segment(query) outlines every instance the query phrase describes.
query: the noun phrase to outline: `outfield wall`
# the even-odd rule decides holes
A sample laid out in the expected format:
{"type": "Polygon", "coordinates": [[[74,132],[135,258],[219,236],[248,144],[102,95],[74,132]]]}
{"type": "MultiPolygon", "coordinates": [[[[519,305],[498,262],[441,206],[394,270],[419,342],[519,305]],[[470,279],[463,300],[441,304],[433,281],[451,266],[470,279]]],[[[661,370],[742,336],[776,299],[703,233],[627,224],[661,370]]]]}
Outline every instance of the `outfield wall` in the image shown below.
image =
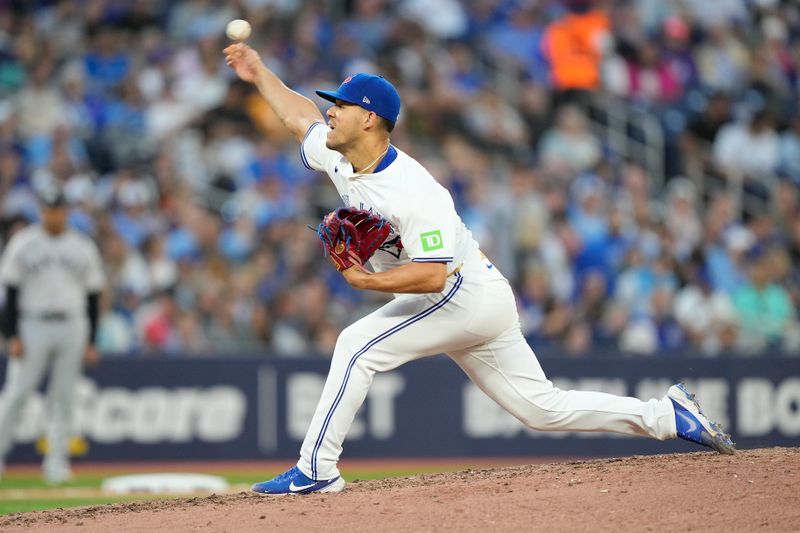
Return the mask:
{"type": "MultiPolygon", "coordinates": [[[[328,361],[239,358],[191,359],[108,358],[86,375],[77,388],[78,404],[76,431],[88,447],[85,458],[100,461],[295,458],[324,382],[328,361]]],[[[660,442],[608,434],[543,433],[527,430],[479,391],[447,357],[433,357],[406,365],[393,372],[377,375],[364,406],[355,421],[344,448],[348,457],[480,456],[527,455],[608,456],[694,450],[694,445],[680,441],[660,442]]],[[[740,448],[800,445],[800,358],[743,359],[544,359],[540,363],[558,388],[594,390],[643,398],[661,397],[671,383],[683,379],[697,393],[705,412],[731,430],[740,448]]],[[[10,462],[38,460],[34,444],[45,426],[45,397],[38,393],[28,402],[10,462]]]]}

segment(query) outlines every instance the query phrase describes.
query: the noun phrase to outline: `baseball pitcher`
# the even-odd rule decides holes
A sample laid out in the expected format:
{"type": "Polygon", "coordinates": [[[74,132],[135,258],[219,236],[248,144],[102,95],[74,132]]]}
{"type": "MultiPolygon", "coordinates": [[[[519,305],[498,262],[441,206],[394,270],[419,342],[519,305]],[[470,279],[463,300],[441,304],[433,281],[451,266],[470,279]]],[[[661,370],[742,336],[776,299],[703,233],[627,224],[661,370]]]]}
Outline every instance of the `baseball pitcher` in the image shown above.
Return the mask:
{"type": "Polygon", "coordinates": [[[41,223],[31,225],[15,234],[8,243],[0,260],[0,280],[5,286],[7,295],[5,332],[9,359],[0,409],[0,475],[5,457],[11,448],[16,427],[27,397],[41,382],[47,369],[50,368],[48,395],[49,407],[48,449],[43,465],[44,480],[50,484],[60,484],[71,479],[68,449],[74,399],[74,389],[84,361],[91,365],[98,357],[94,344],[99,308],[98,298],[105,281],[99,252],[92,239],[67,227],[68,207],[62,192],[57,189],[48,189],[42,194],[41,223]]]}
{"type": "Polygon", "coordinates": [[[546,377],[521,332],[514,296],[507,280],[483,254],[455,210],[451,196],[420,163],[391,144],[390,135],[400,113],[400,94],[382,77],[365,73],[349,76],[335,91],[316,91],[319,96],[334,103],[327,111],[327,124],[315,103],[286,87],[251,48],[239,42],[224,49],[228,64],[242,80],[253,83],[286,127],[300,142],[300,156],[306,167],[327,173],[346,206],[325,217],[318,231],[333,264],[354,288],[394,293],[395,299],[345,329],[338,338],[324,389],[295,467],[271,480],[253,485],[253,491],[266,494],[337,492],[345,487],[337,467],[344,439],[376,372],[388,371],[414,359],[445,352],[487,394],[527,426],[544,431],[600,431],[647,436],[661,440],[681,437],[729,454],[735,449],[728,435],[703,415],[694,399],[680,384],[672,386],[663,398],[646,401],[601,393],[558,390],[546,377]],[[380,246],[371,245],[379,234],[380,246]],[[363,268],[367,257],[372,269],[363,268]]]}

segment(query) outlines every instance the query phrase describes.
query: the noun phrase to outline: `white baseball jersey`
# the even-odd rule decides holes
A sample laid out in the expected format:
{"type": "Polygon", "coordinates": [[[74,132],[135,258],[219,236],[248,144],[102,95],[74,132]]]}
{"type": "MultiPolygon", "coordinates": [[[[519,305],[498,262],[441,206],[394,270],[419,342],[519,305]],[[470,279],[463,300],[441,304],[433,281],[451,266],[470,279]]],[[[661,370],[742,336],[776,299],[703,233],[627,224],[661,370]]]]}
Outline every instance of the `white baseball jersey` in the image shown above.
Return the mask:
{"type": "Polygon", "coordinates": [[[331,128],[319,121],[310,127],[300,147],[302,161],[308,169],[327,172],[346,206],[364,209],[370,209],[390,221],[393,231],[369,261],[375,271],[382,272],[410,262],[449,262],[448,269],[456,268],[468,259],[479,257],[478,245],[456,212],[451,196],[419,162],[391,145],[384,161],[390,160],[390,164],[381,163],[373,174],[357,174],[342,154],[326,147],[326,137],[331,128]]]}
{"type": "Polygon", "coordinates": [[[347,206],[370,208],[390,221],[395,231],[370,261],[379,272],[413,261],[448,262],[450,270],[460,269],[448,278],[442,293],[403,294],[346,328],[337,340],[325,386],[302,446],[297,467],[311,480],[335,480],[339,475],[337,464],[345,437],[365,398],[375,372],[388,371],[417,358],[443,353],[451,357],[483,391],[529,427],[554,431],[610,431],[665,439],[676,437],[675,413],[668,398],[646,402],[600,393],[558,390],[549,382],[521,332],[514,296],[507,280],[489,262],[482,259],[477,244],[456,213],[450,195],[418,162],[392,146],[373,174],[356,174],[343,155],[324,146],[329,128],[320,122],[311,126],[301,146],[301,156],[307,167],[327,172],[347,206]]]}
{"type": "Polygon", "coordinates": [[[0,283],[19,288],[19,306],[22,316],[56,312],[72,315],[86,315],[87,294],[100,291],[104,283],[104,277],[100,255],[96,246],[90,238],[76,231],[69,229],[57,236],[50,235],[40,225],[35,224],[21,230],[11,238],[0,260],[0,283]]]}

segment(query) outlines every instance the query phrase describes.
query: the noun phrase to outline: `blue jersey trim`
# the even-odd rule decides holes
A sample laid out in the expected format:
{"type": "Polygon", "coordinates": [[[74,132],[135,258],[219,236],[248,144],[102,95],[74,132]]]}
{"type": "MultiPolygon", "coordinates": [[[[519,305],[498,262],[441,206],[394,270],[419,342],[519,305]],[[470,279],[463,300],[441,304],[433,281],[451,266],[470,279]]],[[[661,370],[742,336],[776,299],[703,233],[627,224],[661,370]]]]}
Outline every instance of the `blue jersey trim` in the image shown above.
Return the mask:
{"type": "Polygon", "coordinates": [[[387,152],[373,172],[373,173],[377,173],[387,168],[397,157],[398,153],[396,149],[390,144],[388,148],[387,152]]]}
{"type": "Polygon", "coordinates": [[[310,125],[304,136],[304,137],[300,144],[299,148],[301,160],[302,164],[309,170],[315,170],[310,165],[305,155],[303,147],[308,137],[315,126],[319,124],[323,124],[322,122],[316,121],[310,125]]]}
{"type": "Polygon", "coordinates": [[[453,261],[454,257],[423,257],[419,258],[415,258],[410,261],[415,262],[422,263],[427,262],[435,262],[448,263],[453,261]]]}
{"type": "Polygon", "coordinates": [[[460,273],[456,273],[457,280],[445,297],[434,305],[415,315],[374,338],[370,341],[361,349],[353,355],[347,367],[344,378],[333,404],[325,418],[324,422],[316,441],[311,457],[312,479],[317,480],[317,456],[332,416],[335,410],[338,406],[342,398],[353,367],[357,359],[376,344],[397,332],[431,314],[451,300],[462,284],[463,277],[460,273]]]}

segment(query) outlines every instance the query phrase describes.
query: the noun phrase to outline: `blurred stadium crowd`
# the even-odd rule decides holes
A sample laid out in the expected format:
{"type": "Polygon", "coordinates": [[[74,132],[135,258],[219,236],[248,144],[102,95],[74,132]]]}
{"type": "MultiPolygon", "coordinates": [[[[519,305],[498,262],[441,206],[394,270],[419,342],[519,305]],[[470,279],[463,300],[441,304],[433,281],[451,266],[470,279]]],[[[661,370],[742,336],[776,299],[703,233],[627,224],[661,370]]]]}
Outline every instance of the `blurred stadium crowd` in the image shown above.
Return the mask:
{"type": "Polygon", "coordinates": [[[64,186],[72,206],[71,223],[98,240],[111,284],[104,300],[98,347],[105,353],[302,355],[331,353],[338,333],[348,322],[381,304],[380,296],[352,291],[323,257],[312,226],[340,201],[325,177],[304,170],[296,146],[252,87],[235,80],[222,59],[225,23],[243,17],[253,24],[252,45],[288,85],[309,96],[315,88],[334,88],[350,72],[381,72],[398,86],[405,104],[392,142],[421,160],[453,194],[462,217],[487,254],[515,285],[523,328],[537,353],[580,356],[619,352],[657,356],[797,353],[800,342],[796,313],[800,299],[800,114],[800,5],[789,0],[480,0],[222,1],[200,0],[0,0],[0,191],[3,238],[37,216],[36,189],[54,181],[64,186]],[[603,101],[651,115],[663,130],[664,176],[658,176],[638,158],[621,154],[592,126],[603,101]]]}

